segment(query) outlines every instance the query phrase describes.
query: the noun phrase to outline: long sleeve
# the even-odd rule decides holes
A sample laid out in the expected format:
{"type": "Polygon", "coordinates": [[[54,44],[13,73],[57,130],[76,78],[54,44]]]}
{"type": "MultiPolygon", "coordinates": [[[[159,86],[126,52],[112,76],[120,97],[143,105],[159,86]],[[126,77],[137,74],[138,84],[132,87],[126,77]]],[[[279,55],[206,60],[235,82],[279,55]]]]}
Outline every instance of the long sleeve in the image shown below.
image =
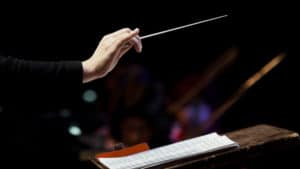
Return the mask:
{"type": "MultiPolygon", "coordinates": [[[[2,97],[4,92],[5,99],[10,99],[7,97],[17,96],[17,97],[26,95],[28,99],[32,93],[37,94],[45,93],[50,94],[57,92],[72,92],[77,90],[81,87],[82,83],[82,66],[80,61],[63,61],[59,62],[37,61],[31,61],[18,59],[10,57],[6,57],[0,56],[0,89],[2,97]]],[[[47,98],[47,95],[43,96],[47,98]]]]}
{"type": "Polygon", "coordinates": [[[9,164],[10,168],[18,168],[22,166],[39,166],[41,160],[52,158],[52,161],[55,161],[57,152],[64,152],[67,144],[59,139],[64,138],[61,134],[65,132],[61,119],[57,118],[53,119],[47,116],[47,112],[53,112],[53,114],[58,114],[59,110],[65,106],[75,106],[78,104],[73,100],[79,97],[82,81],[82,66],[80,61],[45,62],[41,61],[32,61],[22,60],[10,57],[6,57],[0,56],[0,132],[2,136],[1,143],[1,149],[6,157],[0,161],[9,164]],[[17,153],[24,154],[18,163],[14,163],[12,157],[17,153]],[[38,154],[42,154],[46,152],[47,156],[35,156],[38,154]],[[52,141],[59,140],[59,142],[52,141]]]}
{"type": "Polygon", "coordinates": [[[46,81],[50,83],[66,83],[74,85],[80,85],[82,82],[82,66],[80,61],[65,61],[59,62],[33,61],[29,61],[17,59],[9,57],[4,57],[0,56],[0,73],[1,81],[7,81],[4,83],[11,81],[15,82],[20,81],[18,82],[24,81],[32,83],[38,83],[46,81]]]}

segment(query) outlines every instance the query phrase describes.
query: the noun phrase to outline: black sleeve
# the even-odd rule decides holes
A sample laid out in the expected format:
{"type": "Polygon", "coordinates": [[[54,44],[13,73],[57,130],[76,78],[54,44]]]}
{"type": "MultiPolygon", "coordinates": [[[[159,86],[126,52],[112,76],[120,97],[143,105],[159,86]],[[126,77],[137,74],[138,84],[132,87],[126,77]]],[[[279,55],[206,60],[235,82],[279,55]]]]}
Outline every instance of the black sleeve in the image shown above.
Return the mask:
{"type": "Polygon", "coordinates": [[[78,92],[78,91],[82,84],[82,65],[80,61],[62,61],[58,62],[38,61],[31,61],[18,59],[10,57],[6,57],[0,56],[0,68],[1,86],[0,88],[1,92],[7,93],[11,92],[6,96],[11,96],[11,94],[19,96],[25,93],[28,98],[30,95],[29,91],[32,93],[37,93],[41,92],[46,94],[50,94],[53,92],[63,92],[67,93],[78,92]]]}
{"type": "Polygon", "coordinates": [[[46,81],[50,83],[67,83],[71,85],[80,85],[82,82],[82,66],[80,61],[65,61],[57,62],[29,61],[17,59],[9,57],[4,57],[0,56],[0,76],[6,78],[1,80],[8,81],[17,81],[21,82],[21,81],[33,83],[37,83],[46,81]]]}

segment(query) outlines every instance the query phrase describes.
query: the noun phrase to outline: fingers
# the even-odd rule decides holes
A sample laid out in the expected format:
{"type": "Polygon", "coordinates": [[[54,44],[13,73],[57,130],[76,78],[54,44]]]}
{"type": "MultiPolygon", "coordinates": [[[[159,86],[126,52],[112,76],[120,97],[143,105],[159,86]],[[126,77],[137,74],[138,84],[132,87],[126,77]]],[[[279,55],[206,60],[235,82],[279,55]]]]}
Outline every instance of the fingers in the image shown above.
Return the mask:
{"type": "Polygon", "coordinates": [[[135,30],[128,32],[123,32],[119,34],[115,35],[118,37],[116,37],[118,41],[117,42],[117,46],[120,47],[125,45],[125,44],[129,42],[130,44],[130,40],[135,41],[131,39],[137,36],[138,36],[139,30],[137,27],[135,30]]]}
{"type": "Polygon", "coordinates": [[[136,36],[134,37],[127,42],[123,47],[124,50],[127,49],[129,50],[131,47],[134,47],[136,51],[136,52],[140,53],[142,50],[142,45],[141,40],[139,36],[136,36]]]}
{"type": "Polygon", "coordinates": [[[131,39],[130,38],[130,42],[134,47],[137,53],[138,51],[140,53],[142,50],[142,45],[140,37],[138,35],[136,36],[131,39]]]}
{"type": "Polygon", "coordinates": [[[127,49],[128,48],[130,49],[133,45],[137,52],[141,52],[142,48],[142,44],[139,35],[138,37],[139,30],[138,28],[134,30],[132,30],[128,28],[124,28],[117,31],[107,35],[104,38],[108,41],[106,42],[110,42],[111,45],[114,45],[115,50],[121,49],[123,48],[127,49]]]}
{"type": "Polygon", "coordinates": [[[114,32],[107,35],[105,36],[108,37],[115,37],[120,34],[125,33],[130,33],[132,30],[128,28],[123,28],[119,30],[114,32]]]}
{"type": "Polygon", "coordinates": [[[131,30],[128,28],[124,28],[110,34],[105,35],[101,40],[98,45],[92,56],[88,60],[83,63],[85,66],[88,73],[85,73],[87,78],[84,79],[85,82],[93,80],[104,76],[112,70],[116,65],[121,57],[129,50],[134,47],[137,52],[141,52],[142,48],[141,40],[138,35],[140,29],[131,30]],[[124,47],[125,44],[129,44],[127,48],[124,47]]]}

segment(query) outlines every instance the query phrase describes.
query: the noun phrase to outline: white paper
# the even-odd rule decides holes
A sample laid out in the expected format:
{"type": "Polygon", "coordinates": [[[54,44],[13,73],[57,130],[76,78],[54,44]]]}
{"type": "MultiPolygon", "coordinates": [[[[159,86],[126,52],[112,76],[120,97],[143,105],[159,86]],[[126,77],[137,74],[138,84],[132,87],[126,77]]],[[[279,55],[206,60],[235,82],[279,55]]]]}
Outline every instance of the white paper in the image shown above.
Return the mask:
{"type": "Polygon", "coordinates": [[[223,149],[233,147],[238,147],[239,145],[235,142],[231,140],[226,136],[221,136],[216,133],[211,133],[206,135],[182,141],[168,145],[149,150],[135,154],[123,157],[113,158],[99,158],[98,160],[103,164],[110,169],[129,169],[148,168],[152,166],[156,166],[160,164],[184,158],[193,156],[207,153],[223,149]]]}

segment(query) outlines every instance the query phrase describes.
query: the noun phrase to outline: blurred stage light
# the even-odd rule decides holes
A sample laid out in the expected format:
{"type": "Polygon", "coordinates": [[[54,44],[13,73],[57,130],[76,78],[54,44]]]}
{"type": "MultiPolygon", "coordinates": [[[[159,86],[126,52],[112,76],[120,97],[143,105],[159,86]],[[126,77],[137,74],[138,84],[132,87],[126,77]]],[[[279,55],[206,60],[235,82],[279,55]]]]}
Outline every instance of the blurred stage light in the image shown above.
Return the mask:
{"type": "Polygon", "coordinates": [[[90,90],[86,90],[83,94],[82,97],[84,101],[88,103],[92,103],[96,101],[97,99],[97,95],[96,91],[95,91],[91,89],[88,89],[90,90]]]}
{"type": "Polygon", "coordinates": [[[68,133],[74,136],[80,136],[82,133],[81,129],[77,126],[75,125],[71,125],[68,130],[70,132],[68,133]]]}

